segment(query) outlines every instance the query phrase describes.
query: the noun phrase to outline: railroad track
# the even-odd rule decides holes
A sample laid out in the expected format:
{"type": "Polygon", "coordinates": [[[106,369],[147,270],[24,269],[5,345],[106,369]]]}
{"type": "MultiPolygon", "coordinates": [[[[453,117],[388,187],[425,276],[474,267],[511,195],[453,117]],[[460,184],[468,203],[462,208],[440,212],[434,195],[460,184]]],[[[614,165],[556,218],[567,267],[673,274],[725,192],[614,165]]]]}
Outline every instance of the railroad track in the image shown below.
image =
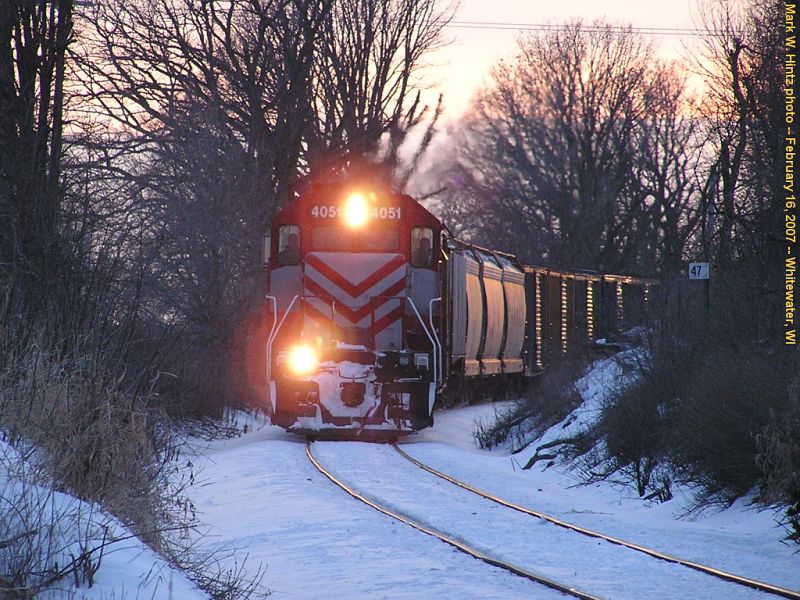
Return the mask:
{"type": "Polygon", "coordinates": [[[568,595],[585,600],[601,600],[601,598],[582,591],[574,587],[535,573],[506,561],[491,556],[454,537],[426,525],[412,517],[387,507],[376,500],[369,498],[340,479],[329,470],[324,467],[314,455],[312,449],[313,442],[308,442],[305,449],[306,455],[314,466],[319,471],[334,484],[351,496],[381,513],[391,517],[407,525],[439,540],[485,563],[502,569],[568,595]]]}
{"type": "Polygon", "coordinates": [[[421,469],[439,478],[492,502],[588,537],[599,539],[649,556],[662,561],[683,566],[723,580],[732,583],[771,594],[791,599],[800,600],[800,592],[741,576],[699,563],[672,556],[653,549],[618,538],[594,531],[562,520],[542,512],[533,510],[515,503],[503,499],[444,473],[422,462],[411,456],[403,450],[396,443],[392,445],[400,456],[421,469]]]}
{"type": "Polygon", "coordinates": [[[675,570],[667,576],[683,582],[683,592],[673,589],[673,597],[722,597],[751,598],[747,591],[800,599],[800,593],[667,555],[652,549],[579,527],[550,516],[504,500],[439,471],[414,458],[395,445],[393,451],[387,446],[372,446],[374,453],[341,445],[331,454],[333,446],[319,446],[321,454],[337,465],[336,473],[325,467],[314,453],[313,444],[307,444],[305,452],[315,468],[346,493],[381,513],[437,539],[483,562],[565,594],[579,598],[617,597],[644,597],[641,592],[648,589],[648,573],[661,573],[660,563],[669,569],[687,568],[686,573],[697,572],[694,577],[712,576],[722,581],[713,585],[701,579],[692,581],[675,570]],[[595,538],[618,547],[614,554],[603,549],[601,563],[594,561],[575,549],[590,543],[588,538],[595,538]],[[508,532],[502,543],[485,544],[485,528],[492,525],[484,519],[491,513],[502,518],[500,527],[508,532]],[[516,534],[524,530],[524,519],[531,516],[562,529],[563,534],[531,528],[523,538],[516,534]],[[399,465],[406,461],[434,477],[427,480],[402,476],[399,465]],[[425,498],[425,504],[411,503],[396,494],[403,488],[414,498],[425,498]],[[476,499],[468,501],[454,493],[456,489],[468,490],[476,499]],[[563,571],[573,571],[566,579],[583,578],[580,584],[564,584],[563,571]],[[491,506],[512,510],[507,517],[517,514],[516,519],[508,519],[504,513],[492,513],[491,506]],[[534,572],[523,565],[536,564],[545,571],[534,572]],[[454,507],[456,520],[441,517],[452,512],[446,507],[454,507]],[[394,468],[387,459],[393,455],[398,457],[394,468]],[[426,515],[425,522],[414,516],[421,512],[426,515]],[[548,554],[540,554],[543,547],[553,550],[548,554]],[[546,536],[536,541],[527,535],[538,536],[546,536]],[[561,561],[571,554],[573,562],[561,561]],[[620,559],[629,564],[627,568],[621,567],[620,559]],[[445,498],[436,499],[434,494],[443,494],[445,498]],[[485,503],[483,509],[477,508],[477,503],[485,503]],[[622,560],[619,553],[629,553],[622,560]],[[506,541],[513,541],[507,548],[506,541]]]}

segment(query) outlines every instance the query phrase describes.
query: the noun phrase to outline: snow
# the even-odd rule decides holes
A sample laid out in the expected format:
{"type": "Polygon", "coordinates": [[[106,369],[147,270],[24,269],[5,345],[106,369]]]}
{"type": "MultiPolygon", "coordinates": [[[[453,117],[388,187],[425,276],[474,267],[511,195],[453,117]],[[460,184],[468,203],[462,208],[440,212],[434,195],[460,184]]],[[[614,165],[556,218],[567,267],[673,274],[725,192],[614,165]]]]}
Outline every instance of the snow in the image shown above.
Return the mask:
{"type": "Polygon", "coordinates": [[[249,435],[250,443],[242,444],[242,439],[213,444],[208,448],[201,478],[206,481],[195,488],[192,495],[203,520],[210,524],[209,535],[215,538],[214,547],[239,547],[252,566],[261,563],[267,567],[263,583],[273,591],[276,598],[410,598],[452,597],[457,590],[464,590],[464,597],[530,598],[530,582],[479,562],[356,501],[334,486],[310,464],[304,453],[304,442],[287,434],[276,434],[274,427],[249,435]]]}
{"type": "Polygon", "coordinates": [[[105,544],[91,586],[85,581],[76,590],[71,574],[36,597],[44,600],[70,598],[86,600],[176,598],[189,600],[207,597],[181,573],[173,569],[160,557],[134,536],[124,525],[95,505],[58,491],[40,482],[32,467],[9,445],[0,440],[0,513],[6,519],[0,525],[0,539],[10,539],[16,533],[36,529],[37,533],[30,543],[3,549],[0,560],[3,570],[21,553],[12,550],[29,551],[36,564],[42,567],[68,564],[72,556],[77,556],[85,549],[96,549],[92,556],[99,557],[101,545],[105,544]]]}
{"type": "MultiPolygon", "coordinates": [[[[347,361],[343,361],[339,363],[321,363],[328,368],[308,378],[319,385],[319,400],[334,416],[363,417],[376,408],[380,402],[380,398],[376,396],[373,384],[375,380],[374,370],[368,365],[364,365],[347,361]],[[342,382],[358,382],[365,383],[364,403],[354,407],[345,405],[341,400],[339,390],[342,382]]],[[[320,429],[325,427],[324,422],[320,421],[308,427],[320,429]]]]}
{"type": "MultiPolygon", "coordinates": [[[[190,440],[196,482],[187,490],[205,527],[195,540],[200,550],[224,550],[231,570],[243,564],[250,574],[264,573],[261,582],[278,599],[335,598],[555,598],[563,595],[470,557],[359,502],[329,482],[306,458],[304,440],[258,418],[238,413],[238,426],[246,433],[230,439],[211,441],[190,440]]],[[[437,412],[435,427],[402,439],[403,450],[433,467],[498,496],[580,526],[769,583],[800,591],[797,547],[781,543],[785,533],[777,524],[778,511],[755,511],[742,501],[725,510],[680,518],[690,504],[686,492],[678,488],[674,500],[661,504],[642,502],[631,490],[607,483],[578,487],[576,475],[563,465],[538,463],[528,471],[519,469],[535,451],[536,443],[515,456],[508,449],[478,450],[471,435],[477,421],[489,421],[506,406],[500,403],[437,412]]],[[[484,500],[418,469],[386,445],[351,442],[316,442],[313,450],[323,465],[365,495],[495,557],[606,598],[757,598],[765,595],[595,539],[588,538],[484,500]]],[[[80,590],[79,598],[200,597],[200,592],[135,539],[128,539],[103,559],[94,587],[80,590]]],[[[565,435],[595,418],[611,384],[631,375],[624,363],[610,359],[599,363],[578,383],[584,402],[567,420],[545,433],[540,443],[565,435]]],[[[119,523],[103,515],[118,537],[128,533],[119,523]]],[[[56,493],[56,503],[78,502],[56,493]]],[[[621,353],[622,358],[637,359],[636,351],[621,353]]]]}
{"type": "MultiPolygon", "coordinates": [[[[508,598],[555,597],[555,592],[481,563],[354,500],[323,477],[304,456],[304,440],[267,425],[242,437],[196,447],[204,483],[190,491],[215,547],[239,547],[253,566],[262,563],[266,568],[264,583],[280,598],[376,597],[387,598],[508,598]]],[[[782,544],[784,532],[776,523],[777,511],[755,511],[742,502],[724,511],[701,514],[692,520],[680,519],[690,500],[678,489],[674,500],[663,504],[643,503],[632,491],[608,483],[576,487],[577,477],[561,464],[546,468],[541,462],[527,472],[519,469],[535,451],[535,445],[513,457],[507,447],[488,452],[476,448],[472,435],[477,420],[488,421],[506,407],[501,403],[437,412],[435,426],[401,442],[405,451],[438,469],[499,496],[581,526],[658,549],[663,552],[792,589],[800,589],[800,571],[795,547],[782,544]]],[[[763,594],[593,539],[589,539],[474,496],[420,470],[401,458],[390,446],[355,442],[316,442],[313,451],[325,467],[370,498],[495,556],[537,573],[573,584],[585,591],[609,598],[756,598],[763,594]]],[[[543,442],[569,432],[596,417],[610,384],[630,376],[631,369],[617,360],[601,361],[578,385],[585,402],[566,421],[544,434],[543,442]]],[[[620,354],[629,361],[637,359],[637,350],[620,354]]]]}
{"type": "MultiPolygon", "coordinates": [[[[315,445],[315,453],[323,465],[328,465],[342,479],[395,511],[411,516],[429,526],[447,532],[456,532],[461,539],[481,551],[559,581],[565,582],[604,598],[652,598],[661,595],[667,581],[674,597],[739,598],[754,598],[757,593],[676,565],[665,563],[615,545],[589,538],[503,507],[464,491],[408,463],[389,446],[329,442],[315,445]]],[[[539,588],[533,583],[529,593],[539,588]]]]}
{"type": "Polygon", "coordinates": [[[578,485],[578,476],[563,465],[540,462],[526,472],[520,469],[535,452],[536,446],[560,437],[568,437],[597,417],[612,384],[619,384],[631,376],[631,365],[641,358],[639,350],[630,350],[600,362],[577,384],[584,403],[563,421],[546,432],[539,441],[517,455],[511,455],[508,448],[487,452],[474,452],[465,458],[463,446],[469,443],[464,430],[464,416],[457,411],[437,414],[436,428],[425,432],[403,447],[411,455],[437,469],[508,500],[546,513],[577,525],[659,550],[665,553],[728,570],[734,573],[800,591],[799,547],[782,542],[786,532],[777,524],[782,515],[779,510],[757,510],[741,500],[726,510],[705,512],[690,519],[685,517],[691,505],[691,492],[678,486],[673,487],[674,499],[665,503],[644,503],[630,488],[604,483],[587,486],[578,485]],[[456,448],[446,443],[448,438],[456,438],[460,447],[456,448]]]}
{"type": "Polygon", "coordinates": [[[337,349],[352,350],[367,352],[370,350],[366,346],[357,344],[351,344],[339,341],[337,341],[336,346],[337,349]]]}

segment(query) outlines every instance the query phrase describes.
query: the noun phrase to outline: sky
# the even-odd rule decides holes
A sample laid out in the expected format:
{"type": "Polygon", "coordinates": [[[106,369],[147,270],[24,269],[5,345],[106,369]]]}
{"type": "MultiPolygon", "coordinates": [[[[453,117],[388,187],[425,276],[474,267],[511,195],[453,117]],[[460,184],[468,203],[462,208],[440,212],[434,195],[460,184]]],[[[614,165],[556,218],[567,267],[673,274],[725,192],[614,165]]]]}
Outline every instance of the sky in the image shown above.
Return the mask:
{"type": "MultiPolygon", "coordinates": [[[[697,28],[698,0],[673,0],[669,2],[645,2],[634,0],[591,1],[587,0],[462,0],[451,25],[446,28],[446,34],[453,42],[431,58],[432,68],[429,73],[435,89],[445,93],[445,115],[448,120],[455,120],[467,108],[470,98],[499,59],[512,54],[515,48],[518,29],[475,28],[475,23],[557,24],[579,17],[588,23],[600,18],[622,26],[630,24],[638,28],[697,28]]],[[[659,34],[653,37],[659,56],[666,58],[680,58],[683,44],[692,42],[692,36],[659,34]]]]}

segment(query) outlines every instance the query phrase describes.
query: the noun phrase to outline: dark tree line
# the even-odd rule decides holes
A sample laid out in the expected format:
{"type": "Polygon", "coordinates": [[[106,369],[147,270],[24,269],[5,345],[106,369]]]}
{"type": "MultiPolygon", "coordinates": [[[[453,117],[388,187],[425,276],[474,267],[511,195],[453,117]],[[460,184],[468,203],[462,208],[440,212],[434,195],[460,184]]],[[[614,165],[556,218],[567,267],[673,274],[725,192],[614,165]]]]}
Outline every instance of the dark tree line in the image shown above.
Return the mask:
{"type": "Polygon", "coordinates": [[[20,293],[35,305],[49,302],[42,290],[56,273],[62,257],[57,242],[62,195],[61,166],[64,126],[66,53],[73,26],[73,0],[60,0],[52,2],[4,2],[0,7],[0,269],[1,317],[11,311],[11,293],[20,293]]]}
{"type": "Polygon", "coordinates": [[[0,5],[0,305],[2,322],[46,322],[53,340],[78,337],[125,333],[117,345],[181,333],[169,367],[185,400],[215,405],[260,394],[236,388],[246,340],[259,321],[263,291],[262,238],[275,212],[292,196],[294,188],[311,169],[345,170],[365,160],[377,167],[372,170],[403,183],[410,171],[400,169],[398,154],[410,131],[428,122],[415,158],[428,146],[441,105],[428,106],[421,100],[423,58],[443,43],[442,31],[454,8],[431,0],[234,0],[230,2],[144,0],[83,3],[76,9],[71,1],[35,2],[16,0],[0,5]]]}
{"type": "Polygon", "coordinates": [[[263,274],[260,259],[262,239],[275,211],[290,198],[294,185],[312,169],[343,169],[363,159],[382,165],[388,178],[398,164],[397,154],[409,131],[420,125],[426,110],[432,120],[439,114],[421,103],[418,73],[422,57],[439,46],[451,10],[428,0],[322,0],[313,3],[290,0],[236,0],[227,3],[154,1],[97,3],[78,22],[79,35],[73,48],[76,115],[75,157],[101,153],[104,159],[91,161],[92,178],[133,191],[140,211],[138,241],[151,257],[145,273],[146,308],[151,316],[180,324],[185,353],[180,376],[197,402],[220,406],[226,401],[258,401],[261,390],[239,385],[246,360],[246,343],[262,319],[263,274]]]}
{"type": "Polygon", "coordinates": [[[498,65],[456,133],[457,157],[435,168],[447,190],[438,200],[453,228],[490,244],[509,239],[510,248],[532,262],[652,275],[677,273],[686,260],[708,259],[722,268],[767,251],[777,264],[779,214],[770,207],[780,192],[781,146],[780,142],[782,34],[779,26],[784,5],[774,0],[757,0],[736,3],[711,1],[702,3],[697,25],[705,32],[683,62],[666,63],[655,58],[651,44],[633,31],[602,23],[573,22],[552,30],[520,37],[517,56],[498,65]],[[703,80],[699,97],[688,90],[689,76],[703,80]]]}
{"type": "Polygon", "coordinates": [[[703,214],[713,233],[704,242],[708,253],[724,265],[767,251],[774,260],[778,215],[772,209],[774,200],[780,196],[782,164],[781,124],[783,120],[782,83],[783,41],[781,25],[785,5],[776,1],[754,0],[744,4],[710,3],[702,16],[702,21],[714,34],[705,38],[702,53],[694,68],[704,76],[708,89],[700,112],[707,122],[707,139],[713,151],[707,174],[708,185],[703,214]]]}

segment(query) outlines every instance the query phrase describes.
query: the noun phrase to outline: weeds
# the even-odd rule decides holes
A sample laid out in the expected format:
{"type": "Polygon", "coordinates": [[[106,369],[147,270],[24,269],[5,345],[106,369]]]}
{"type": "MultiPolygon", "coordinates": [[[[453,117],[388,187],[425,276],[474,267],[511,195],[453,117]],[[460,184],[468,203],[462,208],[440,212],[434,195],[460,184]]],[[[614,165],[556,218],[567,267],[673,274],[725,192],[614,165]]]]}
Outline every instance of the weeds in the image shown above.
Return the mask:
{"type": "Polygon", "coordinates": [[[758,505],[785,505],[789,539],[800,541],[800,478],[800,414],[798,360],[796,353],[781,351],[758,334],[764,330],[760,311],[753,307],[751,316],[741,304],[744,297],[755,307],[767,301],[745,286],[745,274],[718,274],[716,312],[703,314],[684,305],[693,299],[680,295],[668,298],[661,310],[661,325],[652,327],[648,351],[636,367],[637,378],[615,389],[605,402],[600,417],[570,443],[569,456],[588,482],[607,479],[632,485],[643,499],[669,500],[673,482],[684,484],[695,493],[693,512],[712,506],[727,506],[740,497],[751,496],[758,505]]]}
{"type": "Polygon", "coordinates": [[[491,448],[505,442],[509,442],[513,452],[518,452],[537,439],[550,427],[561,421],[580,404],[581,398],[575,386],[575,382],[586,368],[586,361],[578,357],[570,356],[554,362],[542,376],[524,389],[523,395],[514,401],[509,408],[496,410],[493,422],[477,422],[472,434],[480,448],[491,448]]]}
{"type": "Polygon", "coordinates": [[[44,344],[42,337],[28,336],[24,345],[6,337],[0,341],[0,432],[11,447],[19,449],[15,459],[19,481],[37,483],[11,485],[0,499],[0,542],[4,563],[0,565],[0,589],[10,598],[28,598],[53,584],[92,585],[106,548],[120,539],[107,538],[103,519],[97,522],[85,507],[97,505],[116,516],[149,546],[187,574],[214,598],[246,598],[260,590],[260,569],[252,579],[246,575],[241,561],[233,571],[224,567],[222,557],[196,552],[188,545],[188,531],[196,526],[195,513],[182,491],[192,481],[191,473],[182,478],[178,443],[155,390],[157,373],[145,370],[134,378],[90,338],[67,351],[44,344]],[[61,491],[74,495],[73,505],[56,499],[67,497],[61,491]]]}
{"type": "Polygon", "coordinates": [[[0,480],[5,479],[3,489],[0,493],[0,592],[4,598],[19,599],[33,598],[42,591],[62,582],[68,582],[76,587],[93,585],[95,575],[101,564],[105,550],[111,542],[108,536],[110,521],[90,505],[37,482],[42,475],[25,463],[9,446],[2,444],[0,461],[0,480]]]}

